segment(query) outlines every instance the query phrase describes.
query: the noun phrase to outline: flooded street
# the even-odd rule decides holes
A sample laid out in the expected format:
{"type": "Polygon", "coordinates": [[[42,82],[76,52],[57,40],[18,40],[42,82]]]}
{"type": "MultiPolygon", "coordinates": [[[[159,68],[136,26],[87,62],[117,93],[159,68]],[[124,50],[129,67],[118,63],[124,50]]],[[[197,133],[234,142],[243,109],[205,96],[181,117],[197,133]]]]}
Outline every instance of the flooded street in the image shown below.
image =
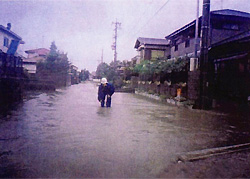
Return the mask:
{"type": "Polygon", "coordinates": [[[157,177],[171,161],[175,160],[177,154],[197,150],[250,142],[249,133],[250,126],[249,119],[240,116],[230,117],[213,113],[194,111],[169,105],[163,105],[156,101],[148,100],[134,94],[120,93],[115,93],[112,98],[112,108],[101,108],[97,98],[97,85],[88,82],[51,92],[29,92],[24,101],[6,115],[2,115],[0,119],[0,177],[96,177],[157,177]]]}

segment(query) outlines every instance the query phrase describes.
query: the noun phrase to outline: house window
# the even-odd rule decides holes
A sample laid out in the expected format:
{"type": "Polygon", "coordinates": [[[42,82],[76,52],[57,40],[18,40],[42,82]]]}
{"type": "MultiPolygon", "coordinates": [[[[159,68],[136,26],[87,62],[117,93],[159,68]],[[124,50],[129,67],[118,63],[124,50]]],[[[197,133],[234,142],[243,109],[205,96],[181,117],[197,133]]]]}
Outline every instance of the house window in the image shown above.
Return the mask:
{"type": "Polygon", "coordinates": [[[9,39],[5,37],[4,38],[4,44],[2,44],[6,47],[9,47],[9,39]]]}
{"type": "Polygon", "coordinates": [[[164,51],[158,50],[152,50],[151,53],[151,58],[155,59],[158,58],[164,57],[164,51]]]}
{"type": "Polygon", "coordinates": [[[174,51],[178,51],[178,45],[175,45],[174,47],[174,51]]]}
{"type": "Polygon", "coordinates": [[[185,42],[185,48],[190,47],[190,39],[187,39],[185,42]]]}

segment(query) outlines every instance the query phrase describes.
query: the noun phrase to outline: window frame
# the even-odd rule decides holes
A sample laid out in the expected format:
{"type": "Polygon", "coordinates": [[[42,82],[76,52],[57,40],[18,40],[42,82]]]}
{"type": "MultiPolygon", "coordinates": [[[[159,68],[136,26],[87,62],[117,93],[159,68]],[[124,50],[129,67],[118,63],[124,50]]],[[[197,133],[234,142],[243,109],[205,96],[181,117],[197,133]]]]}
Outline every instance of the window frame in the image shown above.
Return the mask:
{"type": "Polygon", "coordinates": [[[5,47],[9,47],[9,38],[5,37],[4,38],[3,46],[5,47]]]}
{"type": "Polygon", "coordinates": [[[178,46],[177,43],[174,47],[174,51],[178,51],[178,46]]]}
{"type": "Polygon", "coordinates": [[[191,47],[190,46],[190,39],[186,39],[185,42],[185,48],[191,47]]]}

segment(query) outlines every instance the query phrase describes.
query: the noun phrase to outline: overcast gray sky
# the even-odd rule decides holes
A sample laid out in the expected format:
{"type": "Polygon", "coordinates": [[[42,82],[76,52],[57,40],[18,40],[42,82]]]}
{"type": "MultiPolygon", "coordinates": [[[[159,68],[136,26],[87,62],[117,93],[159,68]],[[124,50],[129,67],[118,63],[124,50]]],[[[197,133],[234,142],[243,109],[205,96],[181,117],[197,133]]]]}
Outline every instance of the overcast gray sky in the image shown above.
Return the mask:
{"type": "MultiPolygon", "coordinates": [[[[12,23],[12,30],[25,40],[24,48],[25,50],[44,47],[49,48],[52,41],[54,41],[60,51],[67,52],[71,62],[81,69],[87,68],[90,71],[95,71],[101,56],[103,48],[104,54],[104,62],[110,63],[113,59],[113,53],[111,46],[113,42],[114,28],[113,22],[117,21],[121,22],[121,27],[118,31],[118,60],[129,60],[137,54],[134,45],[137,38],[140,37],[163,38],[170,33],[195,19],[196,11],[196,4],[197,0],[0,0],[0,24],[5,26],[8,22],[12,23]],[[158,13],[158,11],[165,3],[165,5],[158,13]]],[[[226,9],[231,9],[238,10],[250,13],[250,5],[249,0],[211,0],[211,10],[226,9]]],[[[200,15],[202,6],[202,0],[200,0],[200,15]]]]}

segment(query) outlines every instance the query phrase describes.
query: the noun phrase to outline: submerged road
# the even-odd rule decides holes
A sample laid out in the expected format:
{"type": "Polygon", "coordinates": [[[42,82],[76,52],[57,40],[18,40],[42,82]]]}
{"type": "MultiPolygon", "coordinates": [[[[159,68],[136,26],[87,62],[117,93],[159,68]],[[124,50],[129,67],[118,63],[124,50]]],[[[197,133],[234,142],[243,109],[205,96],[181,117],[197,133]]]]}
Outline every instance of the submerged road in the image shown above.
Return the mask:
{"type": "Polygon", "coordinates": [[[249,120],[238,118],[229,118],[225,115],[211,114],[204,112],[196,112],[183,108],[163,104],[143,98],[134,94],[120,93],[115,93],[112,98],[112,108],[101,108],[97,98],[97,86],[93,83],[88,82],[51,92],[44,93],[40,92],[29,92],[23,102],[10,111],[5,115],[0,115],[0,177],[95,177],[157,177],[176,157],[180,153],[209,148],[218,147],[234,144],[249,142],[249,120]]]}

